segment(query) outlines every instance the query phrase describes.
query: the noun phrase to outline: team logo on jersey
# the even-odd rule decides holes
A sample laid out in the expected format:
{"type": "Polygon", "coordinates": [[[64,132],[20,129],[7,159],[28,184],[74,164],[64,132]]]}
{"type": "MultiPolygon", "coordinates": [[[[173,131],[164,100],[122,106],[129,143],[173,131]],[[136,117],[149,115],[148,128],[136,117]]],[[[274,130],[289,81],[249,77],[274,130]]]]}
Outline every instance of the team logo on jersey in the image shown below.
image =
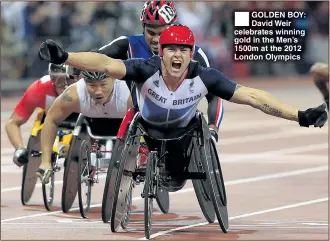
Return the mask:
{"type": "Polygon", "coordinates": [[[154,81],[153,82],[156,87],[159,87],[159,80],[156,80],[154,81]]]}

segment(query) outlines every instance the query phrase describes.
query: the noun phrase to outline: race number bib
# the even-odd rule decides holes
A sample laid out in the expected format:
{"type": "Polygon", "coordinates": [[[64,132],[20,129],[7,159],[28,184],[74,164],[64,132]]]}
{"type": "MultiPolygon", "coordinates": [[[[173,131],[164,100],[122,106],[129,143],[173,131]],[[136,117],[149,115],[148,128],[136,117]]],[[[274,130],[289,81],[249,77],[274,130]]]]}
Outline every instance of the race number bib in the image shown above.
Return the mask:
{"type": "Polygon", "coordinates": [[[165,4],[166,5],[164,5],[160,8],[158,12],[160,16],[164,19],[167,24],[171,22],[175,16],[175,13],[173,9],[169,6],[165,4]]]}

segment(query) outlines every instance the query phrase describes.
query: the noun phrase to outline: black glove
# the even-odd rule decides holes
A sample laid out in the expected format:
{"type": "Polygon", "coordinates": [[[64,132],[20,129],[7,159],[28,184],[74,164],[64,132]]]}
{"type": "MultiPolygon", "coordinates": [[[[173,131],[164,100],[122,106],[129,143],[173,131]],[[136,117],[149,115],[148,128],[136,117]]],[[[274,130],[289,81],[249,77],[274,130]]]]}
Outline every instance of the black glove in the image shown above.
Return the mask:
{"type": "Polygon", "coordinates": [[[17,166],[21,167],[23,165],[28,163],[28,149],[24,148],[17,148],[14,153],[13,161],[17,166]]]}
{"type": "Polygon", "coordinates": [[[60,47],[52,40],[50,39],[48,39],[40,45],[39,52],[39,57],[41,60],[45,60],[51,63],[56,64],[63,64],[68,58],[68,53],[65,51],[60,47]]]}
{"type": "Polygon", "coordinates": [[[310,108],[304,111],[298,111],[299,124],[300,126],[309,127],[310,125],[314,125],[314,127],[320,127],[321,129],[326,122],[328,118],[328,114],[326,110],[327,106],[325,103],[315,108],[310,108]]]}

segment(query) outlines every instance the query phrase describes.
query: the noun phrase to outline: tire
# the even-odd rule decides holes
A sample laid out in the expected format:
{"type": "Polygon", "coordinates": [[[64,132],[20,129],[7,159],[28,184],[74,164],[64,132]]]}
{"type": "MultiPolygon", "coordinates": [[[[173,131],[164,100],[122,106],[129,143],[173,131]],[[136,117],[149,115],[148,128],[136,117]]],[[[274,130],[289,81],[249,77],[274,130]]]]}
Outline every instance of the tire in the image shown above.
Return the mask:
{"type": "MultiPolygon", "coordinates": [[[[228,215],[227,206],[224,202],[226,195],[224,197],[222,191],[219,187],[224,186],[223,178],[222,177],[221,168],[219,171],[220,162],[215,168],[214,165],[215,161],[218,162],[218,158],[216,152],[215,146],[213,144],[212,140],[205,140],[204,143],[203,150],[205,170],[207,178],[209,184],[210,196],[211,196],[215,212],[220,226],[223,232],[226,233],[228,232],[229,224],[229,220],[228,215]],[[219,173],[221,176],[219,179],[219,173]]],[[[224,191],[225,194],[225,188],[224,191]]]]}
{"type": "Polygon", "coordinates": [[[126,229],[129,221],[130,220],[131,212],[132,198],[133,188],[133,184],[132,184],[126,198],[127,199],[126,204],[126,208],[124,212],[124,216],[121,222],[121,227],[124,229],[126,229]]]}
{"type": "Polygon", "coordinates": [[[126,201],[127,194],[129,193],[130,188],[133,183],[133,174],[136,168],[136,157],[138,153],[139,141],[138,132],[133,139],[134,140],[129,140],[130,144],[126,144],[122,152],[121,157],[119,161],[119,168],[116,179],[114,187],[114,193],[110,226],[113,233],[117,231],[124,216],[126,201]]]}
{"type": "Polygon", "coordinates": [[[83,218],[87,218],[90,209],[91,199],[92,182],[89,177],[90,175],[91,165],[90,150],[89,145],[85,139],[81,143],[79,150],[80,150],[79,160],[78,167],[78,193],[79,207],[80,213],[83,218]],[[82,184],[87,186],[87,192],[85,193],[82,188],[82,184]],[[86,199],[86,203],[84,203],[83,198],[84,195],[87,195],[86,199]]]}
{"type": "Polygon", "coordinates": [[[31,157],[32,151],[40,151],[40,134],[39,132],[37,136],[30,136],[29,139],[27,147],[28,151],[28,156],[29,158],[28,163],[23,166],[22,178],[21,189],[21,201],[22,205],[27,205],[32,196],[33,193],[38,179],[35,173],[38,167],[40,166],[41,162],[41,154],[35,157],[31,157]]]}
{"type": "Polygon", "coordinates": [[[165,214],[167,214],[169,211],[170,202],[169,197],[169,192],[167,190],[163,190],[157,189],[157,193],[156,200],[159,207],[161,211],[165,214]]]}
{"type": "Polygon", "coordinates": [[[79,140],[76,136],[73,136],[68,153],[67,158],[66,156],[64,167],[63,184],[62,188],[61,205],[62,211],[65,213],[69,212],[69,211],[72,206],[78,191],[78,151],[75,150],[75,145],[78,145],[80,141],[79,140]]]}
{"type": "MultiPolygon", "coordinates": [[[[208,186],[208,181],[204,180],[193,179],[192,181],[196,196],[200,207],[204,216],[209,223],[214,223],[216,215],[215,212],[212,199],[211,198],[208,186]]],[[[204,168],[202,167],[201,156],[197,149],[197,147],[196,143],[194,143],[193,152],[190,163],[190,171],[193,172],[198,172],[202,173],[205,172],[204,168]]]]}
{"type": "Polygon", "coordinates": [[[107,173],[106,180],[104,188],[102,203],[102,220],[105,224],[106,223],[110,222],[112,209],[115,185],[119,167],[119,163],[121,156],[123,150],[125,145],[125,141],[123,140],[117,139],[114,146],[113,151],[108,168],[107,173]]]}
{"type": "Polygon", "coordinates": [[[153,203],[154,185],[154,181],[155,165],[154,160],[153,153],[149,153],[148,157],[148,161],[147,163],[145,180],[144,189],[144,217],[145,235],[146,239],[150,239],[151,232],[152,228],[152,223],[153,203]],[[149,198],[149,194],[151,195],[149,198]]]}
{"type": "Polygon", "coordinates": [[[49,211],[51,212],[54,199],[54,195],[55,185],[54,186],[55,179],[55,169],[57,161],[57,153],[52,153],[51,161],[52,165],[53,172],[50,178],[50,182],[47,184],[42,183],[42,188],[43,200],[45,208],[49,211]],[[48,187],[50,189],[47,191],[48,187]],[[49,195],[49,196],[47,195],[48,193],[49,195]]]}

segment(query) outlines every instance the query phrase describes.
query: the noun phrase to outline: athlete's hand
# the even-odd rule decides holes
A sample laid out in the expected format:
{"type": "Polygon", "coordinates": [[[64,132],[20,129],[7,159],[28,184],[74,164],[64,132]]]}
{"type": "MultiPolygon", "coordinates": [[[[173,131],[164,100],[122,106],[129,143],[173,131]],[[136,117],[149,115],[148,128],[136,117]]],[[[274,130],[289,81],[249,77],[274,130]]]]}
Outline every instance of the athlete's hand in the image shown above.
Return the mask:
{"type": "Polygon", "coordinates": [[[25,164],[28,163],[28,149],[24,148],[17,148],[14,153],[13,160],[13,161],[16,165],[20,167],[25,164]]]}
{"type": "Polygon", "coordinates": [[[39,52],[39,58],[47,61],[54,64],[62,64],[66,61],[68,57],[68,53],[65,51],[60,47],[52,40],[50,39],[48,39],[40,45],[39,52]]]}
{"type": "Polygon", "coordinates": [[[304,111],[298,111],[299,124],[300,126],[309,127],[310,125],[314,125],[314,127],[318,127],[321,128],[326,122],[328,118],[328,114],[326,110],[327,107],[325,103],[315,108],[310,108],[304,111]]]}

